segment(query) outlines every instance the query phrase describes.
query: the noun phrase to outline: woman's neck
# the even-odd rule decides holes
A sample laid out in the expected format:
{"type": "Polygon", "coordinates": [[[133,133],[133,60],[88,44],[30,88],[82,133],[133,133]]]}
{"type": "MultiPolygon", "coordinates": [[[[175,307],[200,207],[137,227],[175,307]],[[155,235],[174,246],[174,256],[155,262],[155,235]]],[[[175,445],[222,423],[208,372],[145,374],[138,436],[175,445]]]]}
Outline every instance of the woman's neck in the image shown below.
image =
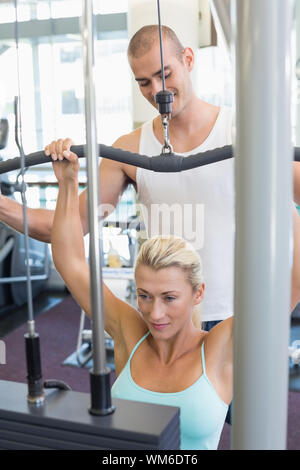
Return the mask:
{"type": "Polygon", "coordinates": [[[199,341],[201,341],[203,336],[204,332],[194,327],[195,326],[191,323],[181,330],[171,338],[159,340],[150,335],[149,340],[150,345],[154,350],[159,358],[159,359],[162,364],[171,366],[174,362],[199,345],[199,341]]]}

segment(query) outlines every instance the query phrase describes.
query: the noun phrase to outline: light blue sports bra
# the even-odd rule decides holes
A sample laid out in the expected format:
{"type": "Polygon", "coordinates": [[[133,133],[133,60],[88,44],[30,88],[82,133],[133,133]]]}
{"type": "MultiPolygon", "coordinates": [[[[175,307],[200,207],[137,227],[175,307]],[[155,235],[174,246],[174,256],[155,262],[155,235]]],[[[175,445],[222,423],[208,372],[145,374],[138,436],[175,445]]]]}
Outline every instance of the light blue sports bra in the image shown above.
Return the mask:
{"type": "Polygon", "coordinates": [[[189,387],[182,391],[173,393],[162,393],[148,390],[141,387],[134,382],[131,375],[130,364],[132,358],[135,352],[144,339],[150,334],[149,330],[138,342],[133,349],[125,366],[114,383],[111,392],[113,398],[123,399],[173,406],[180,408],[180,419],[181,449],[185,449],[196,450],[201,449],[212,450],[217,449],[220,437],[223,427],[228,409],[228,405],[224,402],[220,398],[206,375],[204,351],[204,342],[201,347],[201,352],[203,373],[197,381],[189,387]]]}

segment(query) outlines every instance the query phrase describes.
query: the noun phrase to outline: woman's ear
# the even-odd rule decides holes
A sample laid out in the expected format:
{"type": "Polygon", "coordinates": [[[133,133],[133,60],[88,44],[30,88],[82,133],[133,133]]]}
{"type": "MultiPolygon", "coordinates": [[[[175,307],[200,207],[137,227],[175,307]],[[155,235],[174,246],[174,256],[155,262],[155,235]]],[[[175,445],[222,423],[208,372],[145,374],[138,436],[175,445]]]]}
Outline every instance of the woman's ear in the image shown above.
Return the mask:
{"type": "Polygon", "coordinates": [[[195,293],[194,300],[195,300],[195,304],[198,304],[202,302],[203,300],[205,288],[205,284],[203,282],[197,289],[195,293]]]}

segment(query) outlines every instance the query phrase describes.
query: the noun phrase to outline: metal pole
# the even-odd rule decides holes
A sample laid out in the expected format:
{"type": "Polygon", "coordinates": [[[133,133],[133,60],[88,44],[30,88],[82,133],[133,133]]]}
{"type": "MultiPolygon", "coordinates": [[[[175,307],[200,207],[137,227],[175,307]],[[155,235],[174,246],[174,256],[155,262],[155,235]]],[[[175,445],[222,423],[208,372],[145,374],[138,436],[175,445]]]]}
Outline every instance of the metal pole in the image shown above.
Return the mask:
{"type": "Polygon", "coordinates": [[[226,45],[229,52],[231,47],[231,28],[230,5],[230,0],[210,0],[210,5],[216,28],[223,36],[226,45]]]}
{"type": "Polygon", "coordinates": [[[292,222],[292,159],[290,105],[291,93],[291,57],[290,48],[293,2],[289,0],[236,0],[236,124],[237,128],[236,145],[236,212],[234,373],[233,426],[232,444],[234,449],[285,449],[287,420],[289,320],[290,300],[292,222]]]}
{"type": "Polygon", "coordinates": [[[110,370],[106,368],[106,359],[104,325],[104,313],[102,283],[101,254],[101,227],[99,227],[98,208],[100,201],[97,134],[96,117],[96,102],[94,78],[94,45],[93,4],[92,0],[85,0],[83,7],[82,29],[85,97],[86,142],[87,162],[88,219],[90,236],[89,253],[91,296],[93,363],[93,370],[91,374],[91,403],[90,413],[95,414],[107,414],[112,412],[109,379],[110,370]]]}

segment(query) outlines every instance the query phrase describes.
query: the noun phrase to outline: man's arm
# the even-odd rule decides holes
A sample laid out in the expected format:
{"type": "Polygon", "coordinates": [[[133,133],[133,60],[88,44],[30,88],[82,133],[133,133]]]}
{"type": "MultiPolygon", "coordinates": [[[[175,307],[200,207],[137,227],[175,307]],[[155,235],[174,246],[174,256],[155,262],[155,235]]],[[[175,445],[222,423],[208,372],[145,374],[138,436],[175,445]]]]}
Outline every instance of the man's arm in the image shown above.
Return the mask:
{"type": "MultiPolygon", "coordinates": [[[[54,211],[45,209],[37,209],[27,208],[28,224],[29,236],[38,240],[49,243],[51,240],[51,229],[54,215],[54,211]]],[[[24,233],[23,210],[22,205],[6,196],[0,195],[0,220],[6,224],[19,232],[24,233]]]]}
{"type": "MultiPolygon", "coordinates": [[[[136,167],[103,158],[99,167],[99,175],[101,199],[102,216],[105,218],[115,209],[123,192],[130,183],[136,184],[136,167]]],[[[132,152],[137,154],[139,149],[140,129],[137,129],[132,132],[122,136],[114,142],[113,147],[132,152]]],[[[87,193],[85,189],[81,194],[79,202],[80,213],[84,234],[88,232],[86,211],[87,205],[87,193]]]]}
{"type": "MultiPolygon", "coordinates": [[[[99,168],[99,175],[101,199],[100,200],[101,204],[100,209],[101,217],[106,218],[115,209],[123,192],[126,188],[129,182],[129,181],[120,163],[118,162],[102,159],[99,168]]],[[[86,189],[80,194],[79,201],[79,205],[80,215],[83,231],[84,234],[88,233],[87,200],[87,191],[86,189]]]]}
{"type": "MultiPolygon", "coordinates": [[[[131,181],[126,172],[127,165],[105,159],[102,159],[100,166],[100,178],[101,204],[104,209],[104,217],[114,210],[122,193],[126,187],[131,181]]],[[[51,233],[54,216],[54,210],[27,208],[29,236],[35,239],[49,243],[51,242],[51,233]]],[[[22,206],[20,203],[0,194],[0,220],[17,231],[24,233],[23,214],[22,206]]],[[[70,139],[54,141],[49,145],[44,148],[47,155],[60,154],[62,159],[63,151],[69,151],[73,143],[70,139]]],[[[138,146],[136,133],[132,133],[121,137],[112,145],[125,150],[137,151],[138,146]]],[[[85,189],[80,195],[79,199],[80,215],[84,234],[88,233],[87,206],[87,193],[85,189]]]]}

